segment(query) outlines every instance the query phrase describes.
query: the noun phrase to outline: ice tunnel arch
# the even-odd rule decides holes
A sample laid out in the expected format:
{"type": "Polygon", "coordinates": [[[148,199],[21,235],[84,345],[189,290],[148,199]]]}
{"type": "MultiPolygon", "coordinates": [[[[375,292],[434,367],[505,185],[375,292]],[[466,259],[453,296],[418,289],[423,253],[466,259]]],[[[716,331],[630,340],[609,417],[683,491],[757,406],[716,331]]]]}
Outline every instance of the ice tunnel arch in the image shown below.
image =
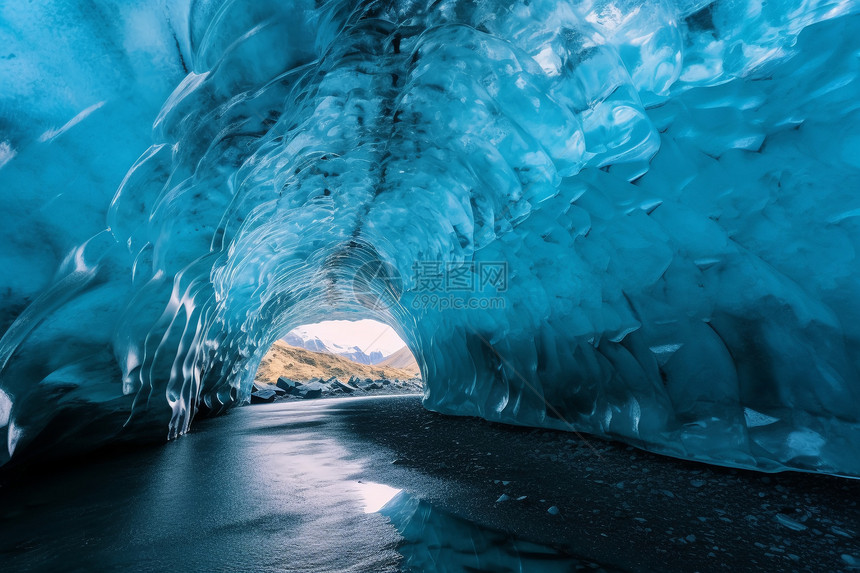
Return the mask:
{"type": "MultiPolygon", "coordinates": [[[[0,345],[0,418],[7,445],[0,462],[116,440],[163,439],[185,433],[195,414],[217,413],[246,399],[258,360],[279,331],[316,320],[368,315],[351,288],[362,265],[386,265],[403,280],[395,299],[372,315],[398,330],[421,364],[428,408],[513,423],[569,428],[617,438],[668,455],[765,470],[793,469],[860,475],[858,277],[858,118],[857,4],[787,0],[756,12],[742,2],[622,1],[267,2],[211,1],[129,8],[103,0],[97,13],[73,13],[65,32],[69,66],[51,64],[57,55],[15,43],[26,65],[2,67],[6,109],[22,110],[22,120],[4,116],[9,135],[0,136],[0,176],[4,181],[5,258],[26,271],[5,277],[4,332],[0,345]],[[503,265],[506,283],[470,293],[503,301],[497,308],[444,308],[423,304],[415,264],[503,265]],[[64,96],[36,82],[29,93],[13,80],[43,64],[65,83],[64,96]],[[50,249],[26,240],[28,225],[44,230],[50,249]],[[70,189],[42,205],[32,189],[70,189]],[[126,172],[117,192],[105,175],[126,172]],[[139,133],[154,118],[152,137],[139,133]],[[134,162],[130,149],[147,150],[134,162]]],[[[14,2],[4,12],[35,45],[44,35],[14,2]]],[[[386,276],[367,282],[367,293],[391,292],[386,276]]]]}

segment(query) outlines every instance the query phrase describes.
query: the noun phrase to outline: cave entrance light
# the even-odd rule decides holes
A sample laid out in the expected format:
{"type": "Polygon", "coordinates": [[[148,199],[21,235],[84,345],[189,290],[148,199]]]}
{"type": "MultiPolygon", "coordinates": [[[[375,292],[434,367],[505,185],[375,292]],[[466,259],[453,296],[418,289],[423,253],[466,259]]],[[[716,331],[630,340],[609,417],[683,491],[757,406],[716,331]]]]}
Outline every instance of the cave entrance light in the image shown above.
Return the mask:
{"type": "MultiPolygon", "coordinates": [[[[391,326],[372,319],[354,320],[333,320],[307,324],[293,328],[273,343],[262,359],[255,378],[258,386],[277,383],[279,378],[284,378],[305,384],[316,379],[329,381],[333,376],[344,385],[351,379],[362,380],[386,380],[385,384],[398,391],[417,390],[421,388],[421,376],[417,361],[401,337],[391,326]]],[[[343,386],[323,387],[324,393],[343,386]]]]}

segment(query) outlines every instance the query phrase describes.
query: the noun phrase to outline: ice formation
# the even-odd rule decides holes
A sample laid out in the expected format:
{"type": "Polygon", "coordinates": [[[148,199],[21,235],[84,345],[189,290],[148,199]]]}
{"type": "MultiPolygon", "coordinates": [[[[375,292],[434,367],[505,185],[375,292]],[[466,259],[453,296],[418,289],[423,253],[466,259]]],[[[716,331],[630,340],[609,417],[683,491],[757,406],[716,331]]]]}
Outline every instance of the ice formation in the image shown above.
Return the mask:
{"type": "Polygon", "coordinates": [[[612,437],[667,455],[771,471],[789,468],[860,476],[860,277],[855,250],[860,244],[860,23],[857,0],[649,0],[225,1],[49,3],[36,7],[14,0],[0,6],[0,259],[3,263],[0,356],[0,462],[119,440],[156,440],[183,434],[195,415],[216,414],[247,399],[255,369],[269,344],[296,326],[328,319],[374,318],[392,325],[412,349],[423,371],[427,408],[512,423],[556,427],[612,437]],[[495,308],[443,309],[423,304],[413,268],[418,261],[507,263],[507,288],[495,308]],[[386,305],[366,305],[368,293],[385,297],[386,305]]]}

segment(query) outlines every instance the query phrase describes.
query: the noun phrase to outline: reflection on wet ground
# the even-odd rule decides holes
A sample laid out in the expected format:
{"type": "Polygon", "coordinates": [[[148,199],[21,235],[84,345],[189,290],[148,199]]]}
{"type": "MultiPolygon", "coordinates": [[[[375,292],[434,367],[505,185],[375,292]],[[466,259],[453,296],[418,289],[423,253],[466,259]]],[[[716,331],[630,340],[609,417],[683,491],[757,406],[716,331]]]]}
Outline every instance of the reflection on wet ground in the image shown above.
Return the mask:
{"type": "MultiPolygon", "coordinates": [[[[348,429],[357,420],[343,409],[355,408],[342,402],[288,403],[240,409],[222,418],[203,422],[192,434],[162,447],[142,449],[46,470],[0,486],[0,571],[292,571],[321,572],[448,571],[572,571],[595,566],[548,546],[527,542],[478,524],[421,500],[421,492],[444,491],[445,495],[469,503],[469,488],[391,464],[391,453],[348,429]],[[396,487],[385,483],[387,473],[399,483],[396,487]]],[[[369,398],[358,411],[391,400],[417,402],[417,397],[369,398]]],[[[367,423],[380,422],[379,418],[369,417],[367,423]]]]}
{"type": "Polygon", "coordinates": [[[852,571],[860,569],[860,481],[794,473],[770,475],[683,462],[590,438],[587,444],[568,433],[504,426],[467,418],[452,418],[424,411],[417,396],[282,403],[237,409],[220,418],[199,422],[191,434],[162,446],[91,458],[18,476],[0,487],[0,571],[274,571],[379,573],[400,571],[541,572],[588,570],[676,571],[852,571]]]}

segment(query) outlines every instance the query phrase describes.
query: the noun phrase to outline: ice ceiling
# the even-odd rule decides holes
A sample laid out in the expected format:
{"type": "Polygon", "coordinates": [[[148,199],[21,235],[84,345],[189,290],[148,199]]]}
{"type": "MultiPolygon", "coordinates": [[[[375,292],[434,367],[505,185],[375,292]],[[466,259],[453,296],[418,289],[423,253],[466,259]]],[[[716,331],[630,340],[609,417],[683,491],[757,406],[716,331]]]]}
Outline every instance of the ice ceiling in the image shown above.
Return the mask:
{"type": "Polygon", "coordinates": [[[37,7],[15,0],[0,7],[0,312],[0,463],[115,441],[161,440],[184,433],[195,415],[218,413],[247,399],[254,372],[268,345],[297,325],[333,318],[374,318],[392,325],[415,353],[426,384],[425,405],[432,410],[606,435],[667,455],[772,471],[787,468],[860,476],[860,274],[855,253],[860,241],[860,23],[857,0],[477,1],[335,1],[49,2],[37,7]],[[413,270],[417,261],[504,262],[509,275],[499,308],[459,310],[422,306],[413,270]],[[395,290],[387,273],[368,275],[367,292],[395,294],[390,304],[369,307],[355,297],[355,275],[368,264],[395,270],[401,279],[395,290]]]}

